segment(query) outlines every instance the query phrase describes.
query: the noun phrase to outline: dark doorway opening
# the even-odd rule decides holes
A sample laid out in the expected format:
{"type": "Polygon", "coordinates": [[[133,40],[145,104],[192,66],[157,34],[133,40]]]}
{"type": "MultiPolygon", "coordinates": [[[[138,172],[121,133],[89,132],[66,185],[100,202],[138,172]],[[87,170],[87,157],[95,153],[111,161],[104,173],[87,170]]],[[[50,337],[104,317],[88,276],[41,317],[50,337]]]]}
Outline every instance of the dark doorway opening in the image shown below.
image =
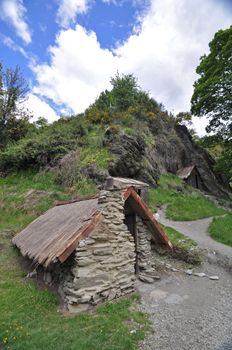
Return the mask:
{"type": "Polygon", "coordinates": [[[129,231],[133,237],[134,238],[135,246],[136,259],[135,264],[135,274],[138,274],[138,270],[137,255],[137,251],[138,241],[136,225],[136,214],[132,209],[126,201],[124,208],[125,216],[124,222],[128,228],[129,231]]]}
{"type": "Polygon", "coordinates": [[[199,176],[195,175],[195,180],[196,188],[198,189],[199,188],[198,177],[199,176]]]}

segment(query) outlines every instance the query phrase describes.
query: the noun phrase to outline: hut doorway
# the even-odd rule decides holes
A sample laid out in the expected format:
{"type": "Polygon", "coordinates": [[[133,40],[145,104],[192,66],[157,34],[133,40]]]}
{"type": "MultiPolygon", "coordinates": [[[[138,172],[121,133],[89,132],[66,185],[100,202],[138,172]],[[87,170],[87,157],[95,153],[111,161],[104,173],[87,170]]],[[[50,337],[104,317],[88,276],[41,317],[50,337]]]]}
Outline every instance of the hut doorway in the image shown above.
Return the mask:
{"type": "Polygon", "coordinates": [[[198,175],[195,175],[195,180],[196,188],[199,189],[198,179],[198,175]]]}
{"type": "Polygon", "coordinates": [[[138,274],[138,256],[137,258],[138,250],[138,239],[136,225],[136,214],[132,209],[126,201],[124,209],[125,213],[125,217],[124,222],[128,228],[129,232],[130,232],[134,239],[135,245],[136,258],[135,265],[135,274],[138,274]]]}

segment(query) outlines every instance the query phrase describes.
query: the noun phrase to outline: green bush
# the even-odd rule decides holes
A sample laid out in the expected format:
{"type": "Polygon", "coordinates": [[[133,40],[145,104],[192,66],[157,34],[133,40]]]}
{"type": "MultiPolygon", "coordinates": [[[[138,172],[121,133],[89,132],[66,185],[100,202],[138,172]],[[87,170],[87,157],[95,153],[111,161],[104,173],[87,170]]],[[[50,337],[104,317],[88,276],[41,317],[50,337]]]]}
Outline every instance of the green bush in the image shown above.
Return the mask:
{"type": "Polygon", "coordinates": [[[49,165],[53,166],[67,153],[78,148],[88,131],[83,118],[74,117],[67,119],[62,119],[50,125],[37,129],[34,128],[29,135],[17,143],[9,145],[4,150],[0,152],[0,171],[7,172],[22,169],[33,168],[37,169],[49,165]]]}

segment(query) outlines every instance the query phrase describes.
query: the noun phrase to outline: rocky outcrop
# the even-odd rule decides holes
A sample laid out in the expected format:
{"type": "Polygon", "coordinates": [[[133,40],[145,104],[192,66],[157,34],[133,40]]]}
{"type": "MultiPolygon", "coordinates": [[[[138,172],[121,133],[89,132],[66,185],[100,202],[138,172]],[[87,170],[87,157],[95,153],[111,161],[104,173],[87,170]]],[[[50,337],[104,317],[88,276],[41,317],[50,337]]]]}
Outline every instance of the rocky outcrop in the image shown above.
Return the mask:
{"type": "Polygon", "coordinates": [[[146,144],[139,132],[133,136],[129,136],[121,131],[109,128],[105,134],[104,143],[116,157],[114,161],[110,162],[108,170],[111,176],[129,177],[138,179],[146,182],[155,187],[161,174],[169,172],[176,174],[177,170],[193,164],[196,165],[201,177],[205,191],[217,197],[227,197],[227,190],[229,190],[229,186],[224,176],[216,174],[214,170],[215,162],[209,153],[194,143],[190,134],[185,126],[177,125],[161,121],[149,126],[150,137],[154,138],[154,143],[150,144],[146,144]]]}
{"type": "MultiPolygon", "coordinates": [[[[139,136],[130,136],[120,132],[120,130],[116,131],[109,128],[105,134],[104,145],[108,147],[110,150],[116,157],[114,161],[110,162],[108,170],[111,176],[118,176],[130,178],[142,179],[145,180],[146,176],[147,167],[143,164],[145,160],[146,146],[144,140],[139,136]]],[[[152,166],[150,173],[147,174],[149,178],[149,183],[154,185],[157,178],[152,166]]]]}

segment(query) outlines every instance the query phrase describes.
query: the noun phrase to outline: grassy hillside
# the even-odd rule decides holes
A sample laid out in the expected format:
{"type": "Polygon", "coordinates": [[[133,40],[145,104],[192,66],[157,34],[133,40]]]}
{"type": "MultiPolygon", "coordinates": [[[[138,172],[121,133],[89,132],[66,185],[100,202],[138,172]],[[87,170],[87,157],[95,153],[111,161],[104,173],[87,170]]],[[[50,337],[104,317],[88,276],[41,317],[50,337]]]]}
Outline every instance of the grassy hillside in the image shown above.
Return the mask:
{"type": "Polygon", "coordinates": [[[151,208],[155,211],[159,206],[163,205],[167,205],[167,209],[166,212],[167,218],[177,221],[188,221],[200,219],[213,216],[220,215],[224,214],[226,212],[222,208],[218,208],[214,203],[209,200],[202,194],[198,191],[196,191],[190,187],[184,186],[180,178],[176,176],[171,174],[161,176],[158,182],[158,188],[150,190],[149,195],[149,204],[151,208]]]}

